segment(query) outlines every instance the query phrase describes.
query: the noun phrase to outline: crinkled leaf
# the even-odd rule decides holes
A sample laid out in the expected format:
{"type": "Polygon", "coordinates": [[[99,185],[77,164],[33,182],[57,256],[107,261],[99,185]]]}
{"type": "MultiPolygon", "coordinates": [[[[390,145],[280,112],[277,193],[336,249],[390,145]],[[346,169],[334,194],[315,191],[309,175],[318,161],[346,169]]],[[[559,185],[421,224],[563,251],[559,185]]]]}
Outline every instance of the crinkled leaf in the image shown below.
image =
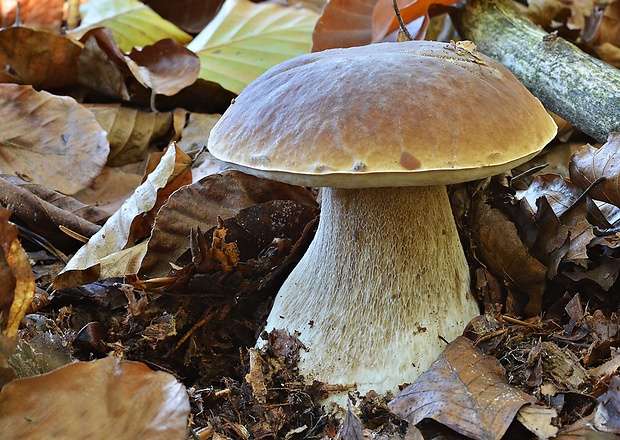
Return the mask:
{"type": "Polygon", "coordinates": [[[485,355],[464,337],[459,337],[449,344],[438,360],[412,384],[408,387],[395,399],[389,403],[390,409],[398,416],[414,425],[427,418],[437,421],[466,436],[482,440],[499,440],[504,434],[523,405],[534,402],[535,398],[524,393],[509,384],[506,378],[504,369],[495,357],[485,355]]]}
{"type": "Polygon", "coordinates": [[[588,144],[576,151],[571,158],[569,169],[571,181],[584,189],[588,188],[593,182],[602,177],[607,180],[595,186],[589,193],[592,198],[611,203],[620,207],[620,133],[610,133],[608,140],[601,148],[596,148],[588,144]]]}
{"type": "Polygon", "coordinates": [[[287,7],[276,4],[261,3],[255,4],[248,0],[227,0],[218,14],[200,34],[187,47],[197,54],[201,61],[200,78],[218,83],[230,91],[238,93],[248,84],[271,67],[286,60],[310,51],[312,30],[318,17],[316,13],[307,9],[287,7]]]}
{"type": "Polygon", "coordinates": [[[140,362],[121,361],[115,358],[107,358],[91,362],[76,362],[47,374],[13,381],[4,387],[0,393],[0,423],[3,439],[29,438],[97,439],[186,439],[187,421],[190,408],[186,388],[170,374],[160,371],[154,372],[140,362]]]}
{"type": "Polygon", "coordinates": [[[23,27],[12,27],[0,31],[0,63],[3,67],[0,71],[0,82],[23,84],[28,84],[37,89],[54,89],[74,84],[78,75],[77,61],[82,50],[81,46],[69,38],[42,31],[37,31],[23,27]]]}
{"type": "Polygon", "coordinates": [[[200,66],[200,61],[196,55],[185,47],[178,44],[173,39],[167,38],[158,41],[139,50],[134,48],[125,59],[129,68],[137,80],[144,86],[152,89],[153,93],[170,96],[175,94],[184,88],[194,83],[198,77],[200,66]]]}
{"type": "Polygon", "coordinates": [[[11,206],[20,223],[25,226],[31,231],[40,235],[62,250],[69,248],[71,251],[75,251],[77,243],[66,234],[59,229],[61,225],[85,237],[89,237],[95,234],[100,228],[99,224],[104,222],[108,215],[96,207],[83,204],[74,199],[40,185],[28,183],[16,176],[6,175],[0,175],[0,203],[5,206],[11,206]]]}
{"type": "Polygon", "coordinates": [[[84,106],[93,112],[98,122],[107,133],[107,137],[110,144],[110,153],[108,157],[107,166],[118,166],[143,160],[147,157],[149,147],[153,141],[161,138],[170,131],[172,124],[172,114],[163,112],[157,113],[143,111],[138,109],[120,106],[119,104],[93,104],[84,106]]]}
{"type": "Polygon", "coordinates": [[[111,30],[119,47],[127,53],[133,46],[140,47],[148,45],[165,38],[171,38],[181,44],[185,44],[192,40],[190,36],[171,23],[161,17],[150,8],[137,0],[92,0],[81,5],[80,10],[82,21],[79,27],[69,32],[78,39],[89,30],[99,27],[105,27],[111,30]]]}
{"type": "Polygon", "coordinates": [[[316,202],[309,192],[304,188],[259,178],[236,171],[226,171],[221,174],[212,175],[176,191],[166,204],[159,212],[148,247],[148,252],[145,258],[140,272],[152,275],[163,275],[170,269],[169,262],[173,262],[188,248],[188,236],[191,228],[200,227],[204,232],[216,225],[218,216],[224,219],[235,216],[244,208],[273,200],[291,200],[315,207],[316,202]]]}
{"type": "Polygon", "coordinates": [[[7,222],[12,212],[0,206],[0,277],[2,281],[0,289],[0,337],[7,338],[12,338],[16,336],[19,325],[34,297],[35,284],[33,274],[27,257],[17,237],[17,227],[7,222]]]}
{"type": "Polygon", "coordinates": [[[0,169],[7,174],[14,173],[29,181],[41,184],[66,194],[72,194],[88,186],[93,179],[100,173],[107,159],[109,147],[105,132],[97,122],[93,114],[70,97],[60,97],[43,91],[37,92],[30,86],[7,84],[0,84],[0,111],[2,115],[0,122],[0,169]]]}
{"type": "Polygon", "coordinates": [[[135,250],[139,255],[128,253],[126,249],[134,245],[137,238],[136,230],[144,229],[142,222],[144,217],[148,217],[148,213],[164,203],[170,193],[184,184],[186,180],[179,178],[179,174],[187,174],[187,167],[189,163],[189,157],[175,147],[169,147],[167,151],[155,169],[147,177],[144,183],[138,187],[134,193],[115,214],[111,216],[100,231],[96,234],[76,253],[63,270],[54,280],[54,285],[56,289],[82,285],[97,280],[104,272],[106,277],[123,276],[128,273],[136,273],[143,255],[143,251],[146,249],[145,242],[135,250]],[[111,255],[122,251],[126,251],[114,257],[111,255]]]}

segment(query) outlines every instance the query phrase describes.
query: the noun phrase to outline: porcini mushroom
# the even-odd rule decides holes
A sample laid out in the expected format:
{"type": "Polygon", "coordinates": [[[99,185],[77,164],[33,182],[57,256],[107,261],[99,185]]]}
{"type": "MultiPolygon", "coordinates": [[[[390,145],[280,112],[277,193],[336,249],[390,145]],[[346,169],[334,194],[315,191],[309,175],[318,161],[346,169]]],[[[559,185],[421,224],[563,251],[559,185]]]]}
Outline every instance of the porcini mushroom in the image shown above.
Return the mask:
{"type": "Polygon", "coordinates": [[[470,274],[444,185],[488,177],[516,166],[535,156],[556,134],[556,126],[539,101],[503,66],[463,44],[414,41],[332,50],[296,57],[269,70],[242,91],[211,132],[208,148],[212,154],[247,173],[298,185],[323,187],[321,216],[316,235],[307,252],[279,290],[265,329],[283,328],[298,332],[308,351],[303,352],[299,368],[308,381],[317,380],[332,384],[357,384],[358,391],[396,392],[400,384],[411,382],[431,365],[449,341],[461,334],[467,322],[479,314],[478,303],[470,291],[470,274]]]}

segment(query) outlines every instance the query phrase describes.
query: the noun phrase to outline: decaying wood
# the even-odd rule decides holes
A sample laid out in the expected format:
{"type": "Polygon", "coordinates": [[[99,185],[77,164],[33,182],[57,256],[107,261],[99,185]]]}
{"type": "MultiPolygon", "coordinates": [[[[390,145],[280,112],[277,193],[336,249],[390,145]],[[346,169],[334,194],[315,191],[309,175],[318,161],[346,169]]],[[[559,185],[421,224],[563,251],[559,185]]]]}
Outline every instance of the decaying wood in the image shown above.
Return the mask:
{"type": "Polygon", "coordinates": [[[468,0],[465,5],[450,14],[461,37],[474,41],[481,52],[498,60],[513,72],[526,87],[549,109],[599,141],[605,141],[611,131],[620,131],[620,70],[586,54],[567,41],[552,34],[548,34],[528,20],[510,0],[468,0]]]}

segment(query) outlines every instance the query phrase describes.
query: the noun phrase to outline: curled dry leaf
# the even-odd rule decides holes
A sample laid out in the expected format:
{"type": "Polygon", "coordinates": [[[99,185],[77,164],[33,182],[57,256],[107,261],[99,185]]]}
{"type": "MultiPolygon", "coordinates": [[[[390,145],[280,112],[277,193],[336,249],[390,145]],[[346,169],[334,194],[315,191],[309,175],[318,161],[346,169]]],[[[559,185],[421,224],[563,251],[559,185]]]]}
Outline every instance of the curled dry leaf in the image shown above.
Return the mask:
{"type": "Polygon", "coordinates": [[[11,212],[0,206],[0,278],[2,282],[0,286],[0,338],[12,338],[16,336],[19,325],[34,297],[35,283],[33,274],[28,259],[19,242],[17,228],[8,222],[11,212]]]}
{"type": "Polygon", "coordinates": [[[110,30],[105,28],[95,28],[85,33],[79,41],[85,46],[78,60],[78,82],[90,89],[109,97],[119,100],[129,101],[130,99],[124,76],[129,74],[124,58],[124,54],[119,49],[110,30]]]}
{"type": "Polygon", "coordinates": [[[140,220],[156,207],[161,205],[172,191],[178,189],[185,181],[179,177],[179,172],[186,173],[190,159],[176,147],[169,147],[159,164],[147,177],[144,183],[138,187],[134,193],[115,214],[111,216],[99,232],[93,236],[74,256],[54,280],[54,288],[58,289],[82,285],[96,280],[105,272],[106,277],[119,276],[137,272],[146,248],[146,240],[138,246],[131,247],[137,239],[136,230],[145,229],[134,224],[136,219],[140,220]]]}
{"type": "Polygon", "coordinates": [[[35,89],[45,89],[50,90],[73,84],[77,81],[77,61],[83,48],[72,39],[46,32],[37,31],[23,27],[11,27],[0,31],[0,63],[3,67],[0,71],[0,82],[32,85],[35,89]]]}
{"type": "Polygon", "coordinates": [[[519,410],[523,405],[534,402],[535,398],[524,393],[508,384],[503,367],[493,356],[485,355],[463,336],[450,343],[437,361],[411,385],[389,404],[390,409],[398,416],[414,425],[426,418],[435,420],[468,437],[483,440],[498,440],[503,436],[519,410]]]}
{"type": "Polygon", "coordinates": [[[0,125],[0,169],[7,174],[14,173],[33,183],[37,183],[66,194],[72,194],[88,186],[93,179],[100,173],[107,159],[109,147],[105,132],[97,122],[93,114],[76,102],[73,98],[56,96],[46,92],[37,92],[32,87],[10,84],[0,84],[0,106],[2,114],[0,125]]]}
{"type": "Polygon", "coordinates": [[[192,228],[199,227],[204,231],[211,229],[216,223],[218,216],[224,219],[236,216],[243,208],[273,200],[289,200],[315,207],[316,202],[310,193],[304,188],[255,177],[234,170],[230,170],[204,178],[175,192],[158,214],[146,255],[140,270],[140,274],[163,275],[170,269],[169,262],[175,261],[188,247],[187,237],[192,228]]]}
{"type": "Polygon", "coordinates": [[[110,152],[107,163],[108,166],[118,166],[143,160],[147,157],[149,145],[156,140],[160,139],[169,132],[172,126],[172,115],[168,113],[157,113],[142,111],[138,109],[120,106],[119,104],[93,104],[84,106],[93,112],[98,122],[107,133],[107,137],[110,144],[110,152]]]}
{"type": "Polygon", "coordinates": [[[593,182],[602,177],[607,180],[595,186],[589,193],[592,198],[620,206],[620,133],[611,133],[606,143],[600,148],[596,148],[588,144],[575,152],[571,158],[569,169],[571,181],[584,189],[588,188],[593,182]]]}
{"type": "Polygon", "coordinates": [[[96,207],[83,204],[76,200],[40,185],[28,183],[16,176],[6,175],[0,175],[0,204],[11,208],[22,225],[31,231],[44,237],[60,250],[70,249],[75,250],[77,243],[66,234],[60,231],[59,227],[63,226],[85,237],[89,237],[95,234],[100,228],[99,224],[104,222],[108,215],[96,207]]]}
{"type": "Polygon", "coordinates": [[[5,28],[15,24],[18,8],[20,21],[30,28],[44,28],[56,31],[61,27],[63,16],[64,0],[23,0],[19,2],[15,1],[3,1],[0,7],[0,12],[2,16],[2,20],[0,26],[5,28]]]}
{"type": "Polygon", "coordinates": [[[174,40],[167,38],[158,41],[139,50],[134,48],[129,55],[125,57],[127,65],[135,77],[142,85],[151,89],[153,93],[170,96],[175,94],[196,81],[200,68],[200,60],[195,54],[183,46],[177,44],[174,40]]]}
{"type": "Polygon", "coordinates": [[[187,44],[192,37],[161,17],[150,8],[137,0],[92,0],[86,3],[81,4],[80,11],[82,18],[81,26],[67,33],[79,39],[89,30],[100,27],[105,27],[111,30],[119,47],[126,52],[130,51],[132,47],[143,47],[165,38],[171,38],[181,44],[187,44]]]}
{"type": "Polygon", "coordinates": [[[2,428],[2,437],[7,440],[23,438],[105,439],[186,439],[189,399],[184,387],[171,375],[162,371],[154,372],[140,362],[121,361],[115,358],[106,358],[91,362],[76,362],[47,374],[13,381],[4,387],[0,393],[0,424],[2,428]]]}

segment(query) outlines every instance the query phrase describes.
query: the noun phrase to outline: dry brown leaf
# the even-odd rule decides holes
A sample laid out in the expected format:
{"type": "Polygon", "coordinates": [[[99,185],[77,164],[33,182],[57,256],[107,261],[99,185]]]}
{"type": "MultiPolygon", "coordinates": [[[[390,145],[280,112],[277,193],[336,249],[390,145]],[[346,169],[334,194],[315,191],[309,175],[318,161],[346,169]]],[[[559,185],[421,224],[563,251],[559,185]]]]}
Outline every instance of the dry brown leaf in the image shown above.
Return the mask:
{"type": "Polygon", "coordinates": [[[200,66],[200,61],[198,56],[184,46],[180,45],[170,38],[166,38],[144,47],[140,51],[134,48],[129,55],[125,57],[127,65],[135,77],[142,85],[151,89],[154,94],[162,94],[168,96],[174,95],[184,88],[194,83],[198,77],[200,66]]]}
{"type": "Polygon", "coordinates": [[[191,0],[180,3],[167,0],[145,0],[144,3],[148,5],[162,17],[178,26],[186,32],[196,34],[200,32],[213,18],[225,0],[191,0]]]}
{"type": "Polygon", "coordinates": [[[595,181],[603,176],[607,180],[595,186],[589,193],[592,198],[611,203],[620,207],[620,133],[611,133],[608,138],[607,142],[600,148],[596,148],[588,144],[575,152],[571,158],[569,169],[571,181],[585,190],[595,181]]]}
{"type": "Polygon", "coordinates": [[[2,113],[0,125],[0,169],[6,174],[14,173],[27,181],[40,184],[66,194],[72,194],[88,186],[93,179],[100,173],[107,159],[109,147],[105,132],[97,122],[93,114],[76,102],[73,98],[56,96],[46,92],[37,92],[32,87],[12,84],[0,84],[0,106],[2,113]]]}
{"type": "Polygon", "coordinates": [[[17,228],[8,222],[11,212],[0,206],[0,249],[1,255],[0,270],[2,282],[0,289],[0,333],[3,337],[12,338],[16,336],[19,325],[34,297],[35,283],[29,261],[17,237],[17,228]]]}
{"type": "Polygon", "coordinates": [[[372,40],[372,14],[377,0],[331,0],[325,7],[316,25],[312,36],[313,40],[312,52],[317,52],[331,48],[360,46],[370,44],[372,40]]]}
{"type": "Polygon", "coordinates": [[[6,385],[0,393],[0,423],[3,439],[8,440],[25,438],[36,439],[52,438],[102,440],[106,439],[186,439],[189,399],[184,387],[171,375],[162,371],[154,372],[142,363],[119,360],[115,358],[106,358],[91,362],[76,362],[47,374],[16,380],[6,385]]]}
{"type": "Polygon", "coordinates": [[[558,432],[558,428],[552,424],[553,419],[558,417],[557,411],[552,408],[548,408],[535,405],[526,405],[521,408],[517,414],[517,419],[530,431],[535,434],[538,439],[542,440],[546,440],[555,436],[558,432]]]}
{"type": "Polygon", "coordinates": [[[535,402],[534,398],[509,385],[503,368],[494,356],[485,355],[464,337],[460,337],[450,343],[437,361],[411,385],[389,404],[390,409],[398,416],[414,425],[426,418],[433,419],[466,436],[481,440],[498,440],[503,436],[519,410],[523,405],[535,402]]]}
{"type": "Polygon", "coordinates": [[[612,376],[608,389],[605,393],[598,398],[599,404],[595,412],[594,419],[594,425],[599,431],[616,434],[620,434],[620,376],[612,376]]]}
{"type": "Polygon", "coordinates": [[[107,214],[108,217],[118,210],[126,200],[130,197],[142,181],[143,174],[138,168],[135,163],[130,166],[116,167],[104,167],[100,175],[95,178],[89,187],[73,195],[74,198],[87,205],[96,206],[107,214]]]}
{"type": "Polygon", "coordinates": [[[593,38],[590,43],[596,46],[606,43],[612,44],[613,46],[620,47],[620,1],[616,0],[606,5],[602,15],[600,23],[593,38]]]}
{"type": "Polygon", "coordinates": [[[351,410],[351,405],[349,404],[341,429],[337,437],[337,440],[364,440],[364,429],[363,424],[359,417],[351,410]]]}
{"type": "MultiPolygon", "coordinates": [[[[63,15],[64,0],[19,0],[19,12],[21,24],[22,23],[30,28],[43,28],[57,30],[61,27],[63,15]]],[[[15,23],[18,0],[2,0],[0,3],[1,27],[9,27],[15,23]]]]}
{"type": "Polygon", "coordinates": [[[107,133],[107,137],[110,144],[110,152],[107,163],[108,166],[118,166],[144,160],[148,155],[148,149],[151,143],[161,138],[170,131],[172,124],[172,115],[168,113],[156,113],[139,110],[134,108],[124,107],[119,104],[92,104],[84,106],[94,113],[97,120],[101,126],[107,133]]]}
{"type": "Polygon", "coordinates": [[[134,244],[144,227],[148,213],[154,211],[165,202],[170,192],[178,189],[184,183],[178,172],[188,172],[189,158],[175,146],[168,148],[166,153],[153,172],[149,173],[144,183],[138,187],[134,193],[115,214],[110,217],[101,230],[90,239],[73,257],[53,282],[56,289],[83,285],[96,280],[104,273],[106,277],[119,276],[137,272],[146,247],[146,240],[133,250],[127,250],[134,244]]]}
{"type": "Polygon", "coordinates": [[[73,84],[77,81],[77,61],[83,48],[72,39],[46,32],[42,32],[22,27],[13,27],[0,31],[0,63],[3,67],[0,71],[0,82],[32,85],[35,89],[45,89],[50,90],[73,84]]]}
{"type": "Polygon", "coordinates": [[[85,46],[78,60],[78,79],[79,83],[106,96],[120,100],[127,101],[131,100],[124,77],[131,75],[124,59],[124,55],[118,47],[110,30],[105,28],[97,28],[87,32],[79,41],[85,46]]]}
{"type": "Polygon", "coordinates": [[[140,274],[163,275],[170,269],[169,263],[174,261],[187,249],[189,232],[192,228],[199,227],[204,231],[211,229],[216,223],[218,216],[225,219],[233,217],[244,208],[273,200],[292,200],[302,204],[316,206],[316,202],[310,193],[304,188],[255,177],[231,170],[218,174],[209,176],[193,184],[180,189],[172,196],[159,212],[142,266],[140,270],[140,274]]]}
{"type": "Polygon", "coordinates": [[[85,205],[72,198],[51,190],[41,185],[29,184],[16,176],[6,175],[0,175],[0,203],[5,206],[10,206],[19,220],[21,225],[25,226],[31,231],[44,237],[60,250],[70,249],[75,252],[77,243],[66,234],[61,231],[58,227],[63,226],[85,237],[90,237],[100,229],[100,225],[107,219],[108,215],[94,206],[85,205]]]}

